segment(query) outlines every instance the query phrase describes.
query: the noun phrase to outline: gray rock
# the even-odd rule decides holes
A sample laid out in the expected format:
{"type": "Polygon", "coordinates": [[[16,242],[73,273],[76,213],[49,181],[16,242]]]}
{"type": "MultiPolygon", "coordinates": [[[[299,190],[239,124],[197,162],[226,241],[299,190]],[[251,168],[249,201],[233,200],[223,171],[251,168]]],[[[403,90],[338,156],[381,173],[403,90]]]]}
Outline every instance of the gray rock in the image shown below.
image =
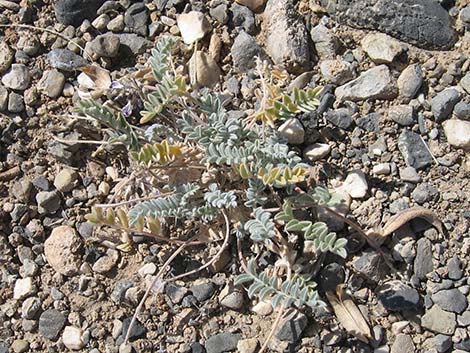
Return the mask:
{"type": "Polygon", "coordinates": [[[65,82],[65,76],[57,70],[45,70],[42,77],[38,84],[38,89],[44,94],[51,98],[55,98],[59,97],[62,93],[65,82]]]}
{"type": "Polygon", "coordinates": [[[292,1],[288,0],[269,0],[266,6],[264,14],[266,29],[266,49],[269,55],[273,60],[275,64],[283,65],[289,72],[298,73],[308,70],[311,66],[311,58],[307,31],[305,26],[292,1]]]}
{"type": "Polygon", "coordinates": [[[459,17],[461,21],[467,24],[470,24],[470,6],[466,6],[460,10],[459,17]]]}
{"type": "Polygon", "coordinates": [[[215,285],[211,282],[207,282],[191,286],[189,289],[199,302],[203,302],[210,298],[213,294],[215,290],[215,285]]]}
{"type": "Polygon", "coordinates": [[[439,195],[439,193],[438,189],[431,184],[429,183],[422,183],[417,186],[413,191],[411,195],[414,200],[419,204],[423,204],[426,202],[432,201],[436,199],[439,195]]]}
{"type": "Polygon", "coordinates": [[[327,82],[337,85],[342,85],[354,78],[353,68],[351,64],[343,60],[325,60],[320,63],[320,70],[322,75],[327,82]]]}
{"type": "Polygon", "coordinates": [[[416,308],[419,302],[419,295],[417,291],[411,287],[397,280],[393,280],[386,283],[378,289],[377,294],[378,298],[386,309],[393,311],[398,311],[412,309],[416,308]]]}
{"type": "Polygon", "coordinates": [[[470,121],[466,121],[454,119],[450,119],[443,123],[444,130],[445,136],[446,134],[447,141],[450,145],[457,148],[461,148],[466,150],[470,149],[470,121]]]}
{"type": "Polygon", "coordinates": [[[356,258],[353,262],[353,266],[357,272],[370,279],[374,281],[378,281],[383,278],[387,270],[386,265],[380,254],[373,251],[365,251],[361,256],[356,258]]]}
{"type": "Polygon", "coordinates": [[[23,111],[24,111],[25,107],[24,103],[23,96],[19,94],[14,92],[10,92],[8,99],[8,111],[14,113],[19,113],[23,111]]]}
{"type": "Polygon", "coordinates": [[[50,65],[54,68],[65,71],[73,71],[89,63],[88,61],[82,57],[67,49],[54,49],[47,54],[47,59],[50,65]]]}
{"type": "MultiPolygon", "coordinates": [[[[209,12],[212,17],[222,24],[226,24],[228,21],[228,8],[226,4],[219,4],[218,6],[210,8],[209,12]]],[[[254,23],[254,18],[253,20],[253,25],[254,23]]]]}
{"type": "Polygon", "coordinates": [[[244,305],[244,295],[240,291],[234,290],[233,291],[222,297],[221,299],[219,295],[219,301],[221,305],[230,309],[235,310],[240,310],[244,305]]]}
{"type": "Polygon", "coordinates": [[[44,192],[39,192],[36,196],[36,200],[38,205],[38,209],[39,213],[43,214],[52,213],[56,212],[59,209],[60,205],[60,199],[59,195],[57,191],[42,191],[44,192]]]}
{"type": "Polygon", "coordinates": [[[448,261],[447,265],[448,271],[448,277],[453,280],[458,280],[462,278],[463,274],[462,266],[462,262],[461,261],[457,255],[455,255],[448,261]]]}
{"type": "Polygon", "coordinates": [[[317,55],[323,60],[326,59],[336,59],[336,55],[339,50],[340,46],[340,41],[325,25],[319,24],[312,28],[310,33],[312,41],[313,41],[317,55]]]}
{"type": "Polygon", "coordinates": [[[124,21],[124,17],[123,15],[119,15],[117,16],[111,20],[109,22],[107,25],[107,29],[113,32],[120,32],[124,29],[125,25],[124,21]]]}
{"type": "Polygon", "coordinates": [[[278,330],[275,336],[278,340],[282,341],[286,341],[291,343],[295,343],[300,340],[302,334],[308,323],[307,317],[302,313],[295,313],[295,315],[289,319],[285,320],[278,330]]]}
{"type": "Polygon", "coordinates": [[[233,3],[230,8],[232,15],[232,21],[234,26],[243,28],[248,34],[254,35],[256,31],[255,19],[252,11],[248,7],[240,5],[236,3],[233,3]]]}
{"type": "Polygon", "coordinates": [[[354,1],[332,0],[321,0],[321,3],[336,21],[354,27],[371,29],[386,33],[396,38],[425,49],[447,49],[453,46],[456,40],[456,36],[453,30],[449,14],[437,1],[419,0],[406,2],[399,0],[372,0],[354,1]]]}
{"type": "Polygon", "coordinates": [[[415,351],[415,347],[413,341],[409,335],[403,334],[398,334],[395,339],[394,343],[392,345],[391,349],[391,353],[414,353],[415,351]]]}
{"type": "Polygon", "coordinates": [[[400,135],[398,139],[398,147],[407,165],[412,167],[418,170],[424,168],[429,165],[433,163],[433,159],[430,153],[421,138],[417,133],[411,131],[405,130],[400,135]]]}
{"type": "Polygon", "coordinates": [[[335,92],[337,99],[342,100],[360,101],[370,99],[391,99],[396,97],[396,87],[390,72],[386,65],[381,65],[372,68],[362,73],[359,77],[336,89],[335,92]]]}
{"type": "Polygon", "coordinates": [[[439,353],[443,353],[447,351],[451,348],[452,344],[452,340],[450,336],[445,335],[441,334],[437,334],[433,339],[434,347],[437,351],[439,353]]]}
{"type": "Polygon", "coordinates": [[[470,121],[470,104],[462,101],[459,101],[455,106],[453,112],[458,119],[470,121]]]}
{"type": "Polygon", "coordinates": [[[238,342],[242,337],[240,334],[224,333],[220,333],[213,336],[208,339],[205,343],[205,348],[207,353],[221,353],[236,350],[238,342]]]}
{"type": "Polygon", "coordinates": [[[399,171],[399,175],[401,180],[406,182],[417,183],[421,182],[421,178],[415,168],[411,167],[404,167],[406,168],[401,168],[399,171]]]}
{"type": "Polygon", "coordinates": [[[23,64],[12,64],[9,71],[3,75],[2,80],[3,85],[8,88],[15,90],[25,90],[29,85],[31,80],[31,76],[28,67],[23,64]]]}
{"type": "Polygon", "coordinates": [[[165,286],[165,292],[173,303],[175,304],[179,304],[187,293],[188,293],[188,289],[185,287],[179,286],[171,283],[165,286]]]}
{"type": "MultiPolygon", "coordinates": [[[[139,320],[137,318],[134,323],[129,334],[129,339],[131,340],[144,337],[147,331],[147,330],[139,320]]],[[[123,336],[127,335],[132,317],[128,317],[123,320],[123,324],[122,329],[123,336]]]]}
{"type": "Polygon", "coordinates": [[[256,41],[254,37],[243,31],[238,34],[238,35],[235,39],[231,49],[231,53],[235,72],[245,72],[255,67],[256,63],[253,57],[259,56],[265,59],[265,55],[260,45],[256,41]]]}
{"type": "Polygon", "coordinates": [[[388,115],[392,120],[400,125],[404,126],[408,126],[412,125],[416,122],[416,118],[414,112],[413,107],[408,105],[397,105],[389,108],[388,115]]]}
{"type": "Polygon", "coordinates": [[[466,309],[467,305],[467,300],[464,294],[461,293],[458,289],[454,288],[455,289],[442,290],[432,295],[431,299],[432,299],[434,303],[438,305],[443,310],[460,314],[466,309]]]}
{"type": "Polygon", "coordinates": [[[39,333],[43,336],[51,340],[56,340],[60,332],[64,326],[66,321],[65,316],[59,311],[55,309],[48,309],[42,313],[39,319],[39,333]]]}
{"type": "Polygon", "coordinates": [[[145,50],[147,46],[150,42],[145,38],[133,33],[124,33],[116,35],[119,37],[120,41],[121,47],[129,48],[130,51],[135,55],[141,54],[146,51],[145,50]]]}
{"type": "Polygon", "coordinates": [[[63,24],[69,25],[78,26],[86,19],[90,20],[94,18],[98,9],[105,0],[58,0],[54,5],[55,14],[58,21],[63,24]]]}
{"type": "Polygon", "coordinates": [[[467,73],[460,81],[460,85],[469,95],[470,93],[470,73],[467,73]]]}
{"type": "Polygon", "coordinates": [[[442,91],[437,94],[431,101],[431,106],[432,112],[437,122],[442,121],[449,117],[452,113],[453,109],[455,105],[460,99],[460,92],[453,88],[449,88],[442,91]]]}
{"type": "Polygon", "coordinates": [[[4,111],[7,109],[8,105],[8,98],[9,94],[8,90],[4,87],[0,85],[0,111],[4,111]]]}
{"type": "Polygon", "coordinates": [[[30,297],[25,300],[22,305],[22,317],[26,319],[33,319],[39,311],[41,308],[42,303],[40,299],[36,297],[30,297]]]}
{"type": "Polygon", "coordinates": [[[425,315],[423,315],[421,322],[422,327],[435,332],[447,335],[451,335],[454,333],[456,326],[456,315],[453,313],[447,312],[443,310],[435,304],[432,308],[426,311],[425,315]]]}
{"type": "Polygon", "coordinates": [[[325,115],[326,119],[332,123],[332,124],[345,130],[349,128],[353,122],[351,114],[348,108],[339,108],[339,109],[327,111],[325,115]]]}
{"type": "Polygon", "coordinates": [[[380,118],[379,114],[375,113],[370,113],[365,116],[361,117],[356,120],[356,125],[366,131],[371,132],[379,132],[380,118]]]}
{"type": "Polygon", "coordinates": [[[138,2],[131,5],[126,11],[124,17],[125,24],[131,32],[145,36],[147,35],[147,24],[149,17],[147,9],[143,2],[138,2]]]}
{"type": "Polygon", "coordinates": [[[402,97],[410,99],[414,98],[420,89],[423,83],[423,75],[420,64],[413,64],[404,69],[400,75],[397,80],[397,84],[399,92],[402,97]]]}
{"type": "Polygon", "coordinates": [[[0,40],[0,74],[8,70],[14,58],[14,53],[12,49],[2,40],[1,42],[0,40]]]}
{"type": "Polygon", "coordinates": [[[470,310],[466,310],[462,315],[458,315],[457,318],[457,320],[460,326],[462,326],[466,327],[470,326],[470,310]]]}
{"type": "Polygon", "coordinates": [[[433,260],[432,262],[433,257],[432,246],[431,242],[426,238],[420,238],[417,243],[416,257],[414,263],[414,272],[415,276],[419,279],[425,279],[427,274],[433,270],[433,260]]]}
{"type": "Polygon", "coordinates": [[[121,280],[123,281],[118,281],[115,285],[113,290],[110,296],[113,301],[117,304],[119,304],[124,300],[126,291],[133,286],[133,282],[128,280],[121,280]]]}
{"type": "Polygon", "coordinates": [[[343,267],[337,263],[333,262],[323,267],[320,273],[320,280],[319,284],[324,291],[330,291],[334,292],[338,284],[344,283],[345,273],[343,267]]]}
{"type": "Polygon", "coordinates": [[[120,45],[120,37],[112,33],[108,33],[98,36],[93,40],[86,45],[86,49],[91,53],[99,57],[103,57],[112,58],[118,54],[120,45]]]}

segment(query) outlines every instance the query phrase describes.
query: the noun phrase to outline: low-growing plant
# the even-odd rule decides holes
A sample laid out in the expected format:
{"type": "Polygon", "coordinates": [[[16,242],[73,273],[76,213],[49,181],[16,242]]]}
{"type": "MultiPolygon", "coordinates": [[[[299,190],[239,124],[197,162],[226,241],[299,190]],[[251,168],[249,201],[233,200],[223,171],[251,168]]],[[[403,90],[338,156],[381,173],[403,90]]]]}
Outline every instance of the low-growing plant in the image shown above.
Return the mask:
{"type": "Polygon", "coordinates": [[[259,64],[262,88],[259,92],[261,103],[256,111],[245,118],[226,110],[223,97],[207,90],[191,91],[186,84],[184,76],[178,73],[172,51],[178,44],[173,37],[164,37],[158,42],[149,61],[149,68],[154,76],[144,75],[139,87],[142,111],[138,112],[139,105],[131,106],[127,104],[120,106],[114,98],[125,85],[117,85],[101,103],[95,100],[83,100],[78,104],[77,112],[105,125],[109,141],[122,143],[127,147],[131,173],[114,188],[111,200],[116,203],[93,208],[87,219],[96,224],[112,228],[124,234],[121,250],[132,250],[132,234],[145,235],[159,241],[175,241],[182,244],[194,235],[194,229],[217,229],[224,225],[228,230],[223,244],[236,240],[242,273],[236,278],[235,285],[248,285],[248,296],[271,302],[272,306],[282,308],[307,306],[315,308],[324,304],[317,291],[312,270],[324,258],[323,253],[330,252],[345,258],[347,241],[329,230],[326,224],[318,220],[317,210],[341,202],[340,197],[321,186],[313,185],[309,174],[311,169],[278,133],[277,127],[285,120],[316,109],[321,88],[301,90],[297,89],[285,95],[259,64]],[[304,254],[302,248],[308,242],[313,245],[313,253],[304,254]],[[130,124],[140,113],[139,126],[130,124]]]}

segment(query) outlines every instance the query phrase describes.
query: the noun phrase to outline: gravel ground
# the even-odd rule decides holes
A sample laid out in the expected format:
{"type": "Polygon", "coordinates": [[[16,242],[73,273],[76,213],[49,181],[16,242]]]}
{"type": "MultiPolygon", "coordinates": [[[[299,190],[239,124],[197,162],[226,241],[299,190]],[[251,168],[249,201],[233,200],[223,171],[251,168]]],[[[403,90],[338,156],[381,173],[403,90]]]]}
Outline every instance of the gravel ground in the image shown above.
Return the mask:
{"type": "MultiPolygon", "coordinates": [[[[256,352],[274,321],[271,305],[249,299],[243,289],[231,284],[239,270],[233,244],[209,272],[167,286],[164,293],[151,296],[130,335],[130,345],[122,345],[129,322],[151,276],[155,274],[174,249],[167,245],[150,243],[136,237],[136,250],[127,254],[103,245],[102,239],[113,241],[112,235],[96,231],[84,218],[92,204],[102,203],[127,170],[122,150],[113,146],[98,147],[79,140],[102,140],[98,129],[71,117],[72,107],[89,86],[78,68],[92,61],[109,70],[113,79],[127,75],[146,62],[159,35],[171,34],[190,41],[192,36],[205,35],[199,42],[201,63],[195,67],[196,87],[209,86],[230,98],[230,110],[249,111],[256,103],[255,55],[287,70],[289,87],[323,86],[321,103],[315,113],[302,116],[279,129],[318,171],[318,179],[350,195],[348,215],[365,229],[377,228],[399,211],[418,205],[434,211],[444,225],[445,234],[416,219],[392,234],[381,249],[392,257],[395,272],[385,265],[378,253],[360,241],[354,242],[352,232],[341,222],[326,220],[340,233],[350,238],[350,254],[343,264],[327,261],[317,280],[323,290],[344,281],[373,329],[373,340],[366,344],[347,334],[330,310],[294,312],[282,323],[269,347],[274,352],[372,352],[377,353],[442,352],[470,352],[470,245],[469,230],[470,208],[470,6],[467,1],[416,1],[413,6],[399,0],[313,1],[265,0],[210,1],[156,0],[149,2],[103,0],[14,1],[0,0],[0,339],[0,352],[208,352],[256,352]]],[[[170,270],[175,275],[202,264],[212,249],[196,248],[177,257],[170,270]]],[[[178,54],[185,63],[193,51],[186,45],[178,54]]]]}

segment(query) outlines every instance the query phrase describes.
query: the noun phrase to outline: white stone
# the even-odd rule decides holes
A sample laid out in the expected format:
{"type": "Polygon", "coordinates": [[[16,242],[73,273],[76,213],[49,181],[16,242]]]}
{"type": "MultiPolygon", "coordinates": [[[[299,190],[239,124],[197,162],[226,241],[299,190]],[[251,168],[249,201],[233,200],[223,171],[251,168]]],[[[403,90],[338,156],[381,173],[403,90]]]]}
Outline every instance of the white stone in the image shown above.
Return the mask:
{"type": "Polygon", "coordinates": [[[466,121],[460,120],[452,119],[444,122],[443,125],[445,134],[447,138],[448,143],[454,147],[461,148],[466,150],[470,149],[470,121],[466,121]]]}
{"type": "Polygon", "coordinates": [[[372,60],[376,63],[390,63],[405,49],[404,45],[397,40],[385,34],[381,33],[373,33],[375,34],[370,34],[363,38],[361,45],[364,50],[372,60]]]}
{"type": "Polygon", "coordinates": [[[63,342],[65,346],[69,349],[74,350],[78,350],[82,349],[85,345],[85,343],[82,337],[83,335],[83,331],[79,328],[72,326],[66,326],[63,332],[62,339],[63,342]]]}
{"type": "Polygon", "coordinates": [[[156,272],[157,268],[155,264],[153,263],[147,263],[138,270],[139,275],[143,277],[147,276],[148,275],[152,275],[156,272]]]}
{"type": "Polygon", "coordinates": [[[2,78],[2,83],[7,87],[14,90],[25,90],[29,85],[31,80],[31,76],[29,70],[25,65],[21,64],[12,64],[10,69],[2,78]]]}
{"type": "Polygon", "coordinates": [[[94,81],[86,74],[83,72],[77,76],[77,81],[79,85],[80,88],[87,89],[92,89],[96,87],[96,85],[94,81]]]}
{"type": "Polygon", "coordinates": [[[348,193],[353,199],[358,199],[362,198],[366,196],[368,190],[368,186],[365,174],[359,170],[352,170],[347,176],[343,184],[342,189],[348,193]]]}
{"type": "Polygon", "coordinates": [[[191,58],[189,64],[189,70],[191,81],[191,85],[199,87],[212,87],[216,85],[219,81],[221,75],[221,71],[214,59],[208,55],[203,52],[197,51],[191,58]]]}
{"type": "Polygon", "coordinates": [[[25,298],[34,293],[34,286],[31,277],[27,277],[25,278],[16,280],[14,288],[13,298],[16,299],[21,299],[25,298]]]}
{"type": "Polygon", "coordinates": [[[211,29],[211,26],[207,19],[202,12],[196,11],[191,11],[188,13],[182,14],[178,16],[177,20],[177,24],[184,42],[187,44],[191,44],[198,40],[203,38],[211,29]]]}
{"type": "Polygon", "coordinates": [[[316,161],[321,159],[328,155],[330,152],[331,148],[328,144],[316,143],[305,148],[303,153],[305,158],[310,161],[316,161]]]}
{"type": "Polygon", "coordinates": [[[373,168],[373,174],[380,175],[386,175],[390,174],[391,168],[389,163],[380,163],[382,164],[375,165],[373,168]]]}
{"type": "Polygon", "coordinates": [[[256,313],[261,316],[266,316],[270,315],[273,311],[273,308],[270,302],[264,301],[259,301],[254,307],[253,305],[252,311],[256,313]]]}
{"type": "Polygon", "coordinates": [[[282,137],[283,137],[287,140],[289,144],[303,144],[305,137],[305,132],[303,127],[299,120],[295,118],[291,118],[284,122],[278,129],[278,131],[282,137]]]}
{"type": "Polygon", "coordinates": [[[56,227],[52,230],[51,234],[45,242],[44,245],[44,253],[47,261],[55,271],[67,276],[69,276],[77,273],[79,269],[81,261],[80,251],[81,247],[81,242],[80,238],[72,227],[65,225],[56,227]]]}

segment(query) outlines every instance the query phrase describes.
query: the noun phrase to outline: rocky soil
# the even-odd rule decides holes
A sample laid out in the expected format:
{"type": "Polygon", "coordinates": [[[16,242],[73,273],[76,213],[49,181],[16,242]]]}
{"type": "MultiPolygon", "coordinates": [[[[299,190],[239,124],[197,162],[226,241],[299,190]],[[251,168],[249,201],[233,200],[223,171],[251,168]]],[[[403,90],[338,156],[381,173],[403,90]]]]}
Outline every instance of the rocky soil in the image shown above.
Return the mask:
{"type": "MultiPolygon", "coordinates": [[[[445,235],[425,222],[415,221],[397,231],[381,248],[392,257],[396,272],[387,267],[378,253],[359,240],[342,222],[327,221],[350,240],[350,254],[345,264],[327,263],[317,280],[322,291],[344,281],[373,329],[373,339],[366,344],[347,334],[330,310],[293,312],[281,325],[270,345],[272,352],[294,352],[455,353],[470,352],[470,240],[469,233],[470,211],[470,5],[469,1],[331,0],[312,1],[270,0],[158,0],[139,2],[128,0],[34,0],[30,1],[0,0],[0,352],[209,352],[256,352],[274,321],[270,304],[250,300],[242,289],[231,285],[239,270],[233,246],[208,273],[166,286],[164,294],[151,296],[130,335],[131,345],[123,345],[130,319],[151,278],[174,249],[167,245],[146,242],[136,236],[136,251],[125,254],[109,246],[113,239],[97,233],[84,217],[91,205],[102,202],[127,170],[119,148],[83,144],[79,140],[101,140],[98,127],[78,122],[70,113],[81,92],[93,87],[79,68],[92,61],[111,71],[113,78],[121,77],[145,63],[157,38],[164,33],[181,37],[187,44],[200,35],[197,65],[191,69],[195,86],[210,86],[230,99],[230,110],[250,111],[256,103],[256,55],[288,71],[289,87],[324,86],[318,111],[288,122],[279,129],[318,171],[318,178],[332,187],[342,188],[350,197],[349,216],[366,230],[382,224],[399,211],[417,205],[433,210],[444,223],[445,235]]],[[[178,256],[172,265],[171,274],[183,273],[203,263],[208,255],[205,249],[197,248],[178,256]]],[[[189,46],[178,54],[187,62],[193,51],[189,46]]]]}

